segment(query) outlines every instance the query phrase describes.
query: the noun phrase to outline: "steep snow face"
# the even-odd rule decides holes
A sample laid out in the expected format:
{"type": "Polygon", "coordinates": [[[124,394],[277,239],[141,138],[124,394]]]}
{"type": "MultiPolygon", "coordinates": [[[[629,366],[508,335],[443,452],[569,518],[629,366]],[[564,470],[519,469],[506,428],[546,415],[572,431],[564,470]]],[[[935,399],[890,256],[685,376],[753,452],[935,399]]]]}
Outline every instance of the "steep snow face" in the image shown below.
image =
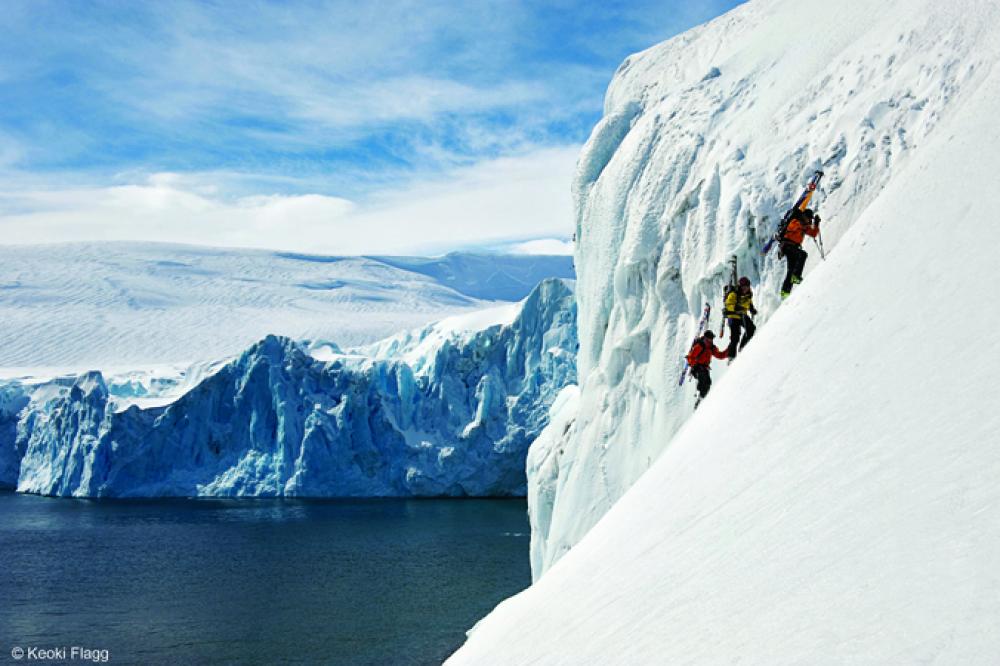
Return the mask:
{"type": "Polygon", "coordinates": [[[300,339],[332,340],[341,345],[363,344],[452,315],[491,306],[495,300],[520,301],[544,277],[573,278],[572,258],[453,254],[439,259],[340,257],[148,243],[84,243],[0,248],[0,376],[87,370],[202,362],[235,355],[269,333],[300,339]]]}
{"type": "MultiPolygon", "coordinates": [[[[15,440],[0,441],[0,462],[8,482],[18,454],[15,477],[18,491],[55,495],[96,497],[127,496],[344,496],[522,495],[526,492],[524,467],[528,446],[546,424],[549,407],[562,387],[575,381],[575,299],[569,284],[560,280],[544,280],[506,323],[440,337],[423,351],[431,358],[413,366],[391,357],[374,358],[348,354],[321,362],[289,339],[269,336],[169,404],[142,409],[136,403],[122,409],[100,372],[87,373],[62,386],[25,387],[9,384],[10,404],[33,401],[20,411],[15,440]]],[[[2,414],[16,410],[0,410],[0,436],[10,437],[2,414]]]]}
{"type": "MultiPolygon", "coordinates": [[[[827,173],[818,199],[827,249],[834,248],[858,217],[908,165],[960,104],[974,96],[992,61],[980,47],[984,33],[993,31],[994,3],[975,1],[952,3],[869,0],[848,3],[790,0],[755,0],[716,20],[628,59],[619,68],[607,94],[605,114],[581,155],[575,185],[580,347],[578,417],[560,433],[547,433],[544,442],[557,445],[558,459],[531,469],[530,484],[547,490],[532,494],[533,558],[536,577],[576,543],[656,459],[693,410],[691,386],[680,389],[676,382],[700,312],[707,301],[714,309],[710,327],[718,331],[727,259],[736,254],[740,272],[753,280],[762,322],[776,310],[784,265],[775,251],[763,260],[758,250],[815,168],[827,173]]],[[[819,264],[818,252],[811,245],[807,274],[819,264]]],[[[742,426],[733,421],[731,437],[740,437],[742,426]]],[[[716,379],[726,372],[716,364],[716,379]]]]}
{"type": "Polygon", "coordinates": [[[1000,310],[991,306],[999,231],[990,202],[999,185],[991,163],[1000,150],[1000,50],[998,6],[969,2],[959,14],[930,13],[927,24],[947,35],[961,28],[975,54],[988,62],[940,121],[940,128],[892,178],[833,251],[767,324],[653,466],[579,544],[524,593],[503,603],[474,629],[469,642],[449,663],[560,664],[741,663],[764,664],[995,664],[1000,653],[1000,474],[998,393],[1000,310]]]}

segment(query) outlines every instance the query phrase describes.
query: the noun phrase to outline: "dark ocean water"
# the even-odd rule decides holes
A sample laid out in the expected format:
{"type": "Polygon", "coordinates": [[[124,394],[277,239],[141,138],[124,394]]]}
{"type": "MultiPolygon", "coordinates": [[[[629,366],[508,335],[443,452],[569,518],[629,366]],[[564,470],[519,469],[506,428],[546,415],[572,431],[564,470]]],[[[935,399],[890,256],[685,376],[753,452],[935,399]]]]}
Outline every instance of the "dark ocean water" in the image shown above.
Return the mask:
{"type": "Polygon", "coordinates": [[[235,500],[94,501],[54,499],[1,492],[0,509],[0,663],[10,662],[13,647],[76,647],[109,650],[111,663],[172,664],[232,663],[389,664],[438,664],[464,641],[464,632],[499,602],[530,584],[526,504],[518,500],[378,500],[356,501],[235,500]]]}

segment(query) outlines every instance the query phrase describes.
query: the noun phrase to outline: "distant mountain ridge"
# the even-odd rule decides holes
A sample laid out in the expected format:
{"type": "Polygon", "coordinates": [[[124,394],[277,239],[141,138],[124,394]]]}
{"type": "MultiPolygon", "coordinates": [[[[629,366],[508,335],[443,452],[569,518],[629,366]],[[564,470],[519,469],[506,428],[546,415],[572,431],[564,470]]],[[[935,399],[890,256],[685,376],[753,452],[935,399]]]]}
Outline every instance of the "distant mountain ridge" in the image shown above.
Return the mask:
{"type": "Polygon", "coordinates": [[[538,283],[548,277],[573,278],[574,272],[572,256],[546,255],[500,255],[454,252],[441,257],[431,258],[413,257],[373,256],[371,258],[396,267],[425,275],[465,295],[478,299],[515,301],[525,297],[538,283]]]}

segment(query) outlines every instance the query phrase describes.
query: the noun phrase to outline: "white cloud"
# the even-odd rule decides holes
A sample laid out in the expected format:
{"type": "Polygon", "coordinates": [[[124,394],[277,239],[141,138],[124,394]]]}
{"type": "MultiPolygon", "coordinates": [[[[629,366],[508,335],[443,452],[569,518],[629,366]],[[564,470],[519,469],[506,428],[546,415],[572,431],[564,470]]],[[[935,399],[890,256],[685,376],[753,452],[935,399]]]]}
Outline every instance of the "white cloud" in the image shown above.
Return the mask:
{"type": "Polygon", "coordinates": [[[0,217],[0,237],[7,243],[28,243],[103,240],[137,240],[269,248],[333,254],[388,253],[434,253],[460,247],[497,244],[518,239],[568,236],[572,227],[569,189],[578,146],[540,149],[514,157],[499,158],[452,171],[443,177],[416,182],[360,202],[318,194],[225,196],[223,188],[209,176],[156,174],[140,182],[111,187],[0,192],[0,217]]]}
{"type": "MultiPolygon", "coordinates": [[[[113,66],[85,68],[88,84],[121,108],[138,114],[142,121],[198,133],[208,126],[214,132],[234,115],[250,124],[227,127],[221,136],[206,136],[206,140],[262,138],[294,144],[302,140],[343,146],[391,123],[407,122],[451,124],[453,117],[497,112],[566,115],[562,110],[567,97],[589,97],[593,111],[600,101],[583,92],[576,77],[546,77],[511,48],[524,38],[525,25],[533,23],[533,12],[523,3],[500,0],[460,7],[445,1],[392,0],[381,3],[316,3],[309,5],[262,4],[249,13],[240,8],[193,2],[174,2],[167,11],[155,5],[145,8],[160,29],[152,35],[128,25],[126,40],[116,39],[101,44],[97,54],[110,58],[113,66]],[[120,62],[129,62],[124,81],[120,62]]],[[[79,38],[75,33],[64,36],[73,48],[91,57],[94,37],[79,38]]]]}
{"type": "Polygon", "coordinates": [[[573,242],[556,238],[543,238],[512,244],[501,248],[506,252],[517,254],[542,255],[572,255],[574,250],[573,242]]]}
{"type": "Polygon", "coordinates": [[[322,91],[317,85],[307,89],[303,85],[289,86],[283,91],[283,101],[297,105],[290,108],[290,113],[310,121],[317,121],[340,127],[408,120],[429,121],[445,113],[469,114],[503,108],[515,108],[543,102],[551,94],[539,83],[516,81],[490,86],[474,86],[451,80],[414,76],[408,76],[369,82],[359,82],[349,86],[327,87],[322,91]]]}

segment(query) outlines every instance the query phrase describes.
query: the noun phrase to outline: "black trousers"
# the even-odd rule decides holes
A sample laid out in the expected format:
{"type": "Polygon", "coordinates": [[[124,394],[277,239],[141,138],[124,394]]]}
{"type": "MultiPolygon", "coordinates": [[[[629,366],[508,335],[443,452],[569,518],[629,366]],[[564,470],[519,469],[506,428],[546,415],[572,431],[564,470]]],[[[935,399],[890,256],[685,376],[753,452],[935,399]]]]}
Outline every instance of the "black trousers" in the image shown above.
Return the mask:
{"type": "Polygon", "coordinates": [[[704,398],[710,390],[712,382],[708,366],[700,365],[695,365],[691,367],[691,374],[697,381],[697,389],[701,397],[704,398]]]}
{"type": "Polygon", "coordinates": [[[748,342],[754,335],[756,327],[749,315],[744,314],[741,318],[728,318],[730,334],[730,342],[727,350],[729,359],[735,358],[737,354],[737,350],[742,350],[748,342]]]}
{"type": "Polygon", "coordinates": [[[797,278],[801,280],[808,253],[803,250],[800,245],[785,241],[782,244],[782,250],[787,262],[787,270],[785,279],[782,286],[782,292],[791,292],[793,284],[793,277],[797,278]]]}

